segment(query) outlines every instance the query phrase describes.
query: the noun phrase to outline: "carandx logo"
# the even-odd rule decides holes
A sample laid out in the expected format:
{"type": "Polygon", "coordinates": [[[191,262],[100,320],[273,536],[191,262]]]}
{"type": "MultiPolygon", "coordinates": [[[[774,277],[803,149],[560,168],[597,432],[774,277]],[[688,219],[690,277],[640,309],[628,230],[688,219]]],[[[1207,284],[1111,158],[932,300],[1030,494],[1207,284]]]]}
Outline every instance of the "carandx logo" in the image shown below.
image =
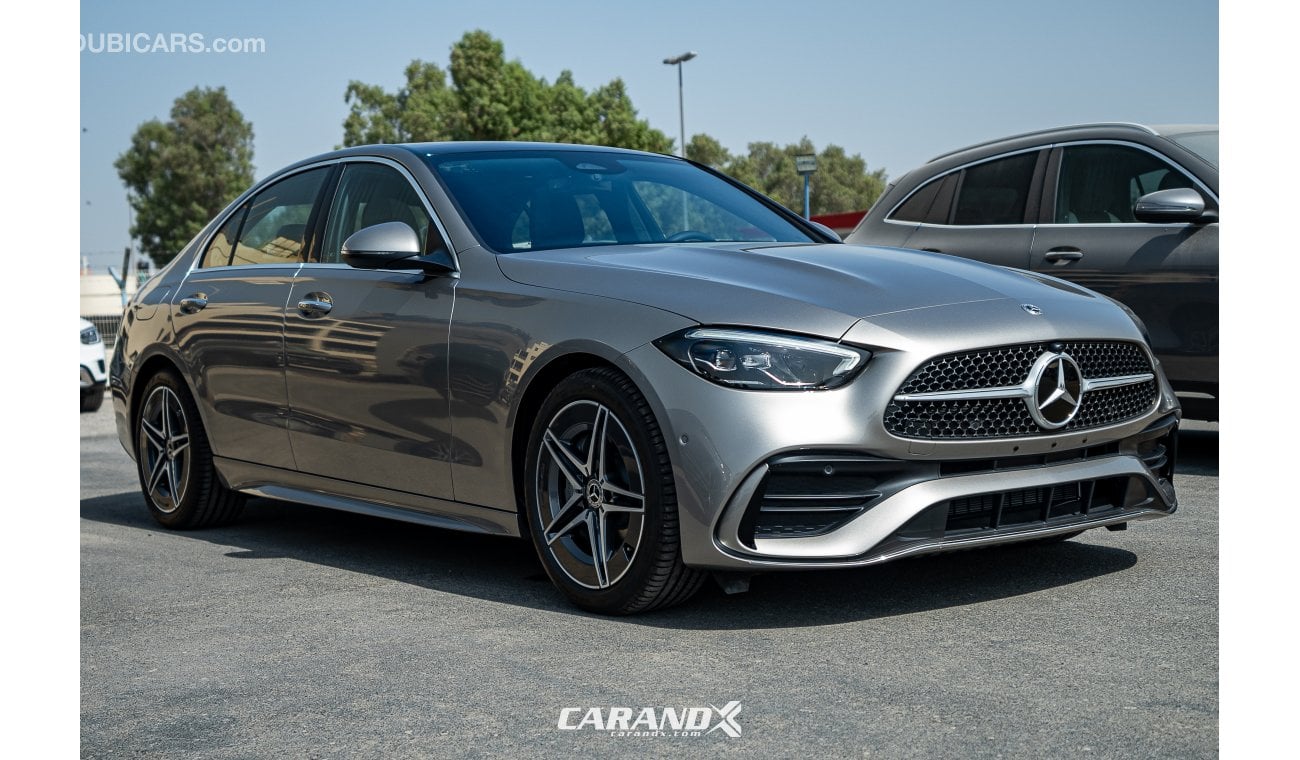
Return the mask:
{"type": "Polygon", "coordinates": [[[731,738],[739,738],[742,731],[737,719],[742,707],[740,701],[730,701],[720,708],[715,706],[682,708],[660,707],[644,707],[637,709],[629,707],[568,707],[561,709],[557,726],[561,730],[591,730],[608,732],[610,736],[645,737],[653,736],[674,737],[704,736],[719,730],[731,738]]]}

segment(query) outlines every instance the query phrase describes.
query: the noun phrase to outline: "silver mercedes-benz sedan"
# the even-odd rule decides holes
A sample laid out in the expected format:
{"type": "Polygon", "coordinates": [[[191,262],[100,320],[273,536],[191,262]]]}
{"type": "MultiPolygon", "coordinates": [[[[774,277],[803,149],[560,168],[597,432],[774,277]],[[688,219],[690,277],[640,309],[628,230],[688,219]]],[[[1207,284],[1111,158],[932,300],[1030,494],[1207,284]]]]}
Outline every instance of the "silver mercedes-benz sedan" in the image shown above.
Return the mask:
{"type": "Polygon", "coordinates": [[[1048,276],[915,251],[840,245],[833,234],[720,174],[677,158],[609,148],[517,143],[441,143],[351,148],[303,161],[264,180],[231,203],[129,303],[111,366],[111,389],[120,439],[136,461],[147,508],[165,527],[200,528],[232,520],[249,494],[466,531],[529,537],[554,584],[577,605],[605,613],[631,613],[682,602],[712,573],[734,591],[754,572],[868,565],[910,555],[1017,541],[1052,540],[1171,513],[1178,404],[1135,316],[1111,299],[1048,276]]]}

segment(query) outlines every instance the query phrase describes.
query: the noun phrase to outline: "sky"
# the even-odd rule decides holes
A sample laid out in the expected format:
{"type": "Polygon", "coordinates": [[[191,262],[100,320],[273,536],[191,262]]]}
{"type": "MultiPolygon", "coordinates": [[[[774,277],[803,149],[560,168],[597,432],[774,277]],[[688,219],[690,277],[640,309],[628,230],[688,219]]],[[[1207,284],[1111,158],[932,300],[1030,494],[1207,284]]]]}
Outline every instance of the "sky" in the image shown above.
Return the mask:
{"type": "Polygon", "coordinates": [[[287,164],[336,147],[341,142],[345,87],[352,79],[397,90],[407,63],[416,58],[447,66],[451,46],[467,31],[481,28],[503,42],[507,59],[518,59],[534,74],[552,81],[567,68],[588,91],[621,76],[639,115],[670,136],[678,136],[677,72],[661,60],[686,51],[699,52],[683,69],[686,135],[707,132],[735,153],[754,141],[793,142],[807,135],[819,149],[833,142],[894,177],[947,150],[1016,132],[1093,120],[1151,123],[1218,123],[1218,5],[1208,0],[1091,0],[1086,2],[918,0],[906,2],[721,2],[666,0],[649,3],[573,0],[514,2],[500,0],[273,3],[229,0],[203,6],[151,1],[81,3],[80,100],[81,252],[101,261],[128,243],[126,191],[112,166],[141,122],[167,118],[173,99],[195,86],[224,86],[255,131],[255,174],[259,179],[287,164]],[[99,52],[104,34],[203,34],[204,40],[261,38],[266,49],[259,53],[99,52]]]}

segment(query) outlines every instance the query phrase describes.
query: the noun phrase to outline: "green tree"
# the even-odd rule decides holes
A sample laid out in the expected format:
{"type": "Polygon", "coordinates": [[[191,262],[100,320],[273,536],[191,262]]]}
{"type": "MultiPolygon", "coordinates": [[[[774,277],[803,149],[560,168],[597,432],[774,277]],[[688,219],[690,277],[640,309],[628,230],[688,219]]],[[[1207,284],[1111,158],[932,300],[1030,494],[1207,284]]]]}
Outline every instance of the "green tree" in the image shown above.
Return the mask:
{"type": "Polygon", "coordinates": [[[415,60],[405,69],[406,85],[391,94],[378,86],[352,81],[343,95],[350,109],[344,123],[343,145],[448,140],[510,140],[567,142],[607,145],[662,152],[671,151],[673,140],[638,117],[621,79],[615,79],[589,93],[575,83],[571,72],[564,70],[553,84],[533,75],[518,60],[506,60],[503,44],[482,30],[468,32],[452,47],[448,72],[431,63],[415,60]]]}
{"type": "Polygon", "coordinates": [[[543,110],[548,114],[537,136],[538,140],[552,142],[570,142],[588,144],[597,139],[594,126],[596,121],[595,106],[586,92],[575,84],[571,70],[563,70],[553,85],[543,88],[543,110]]]}
{"type": "Polygon", "coordinates": [[[167,123],[155,119],[141,124],[133,135],[130,148],[117,158],[114,165],[129,191],[134,220],[130,233],[139,243],[141,250],[161,266],[171,260],[203,226],[252,182],[253,130],[222,88],[194,88],[175,100],[167,123]]]}
{"type": "Polygon", "coordinates": [[[715,169],[725,172],[734,159],[730,152],[714,138],[706,134],[694,134],[687,144],[685,153],[687,158],[715,169]]]}
{"type": "Polygon", "coordinates": [[[457,113],[456,94],[447,86],[445,72],[434,64],[414,60],[405,70],[406,86],[391,94],[384,91],[382,87],[351,81],[345,93],[345,102],[350,105],[350,111],[344,122],[344,145],[446,140],[459,128],[449,120],[457,113]]]}
{"type": "MultiPolygon", "coordinates": [[[[859,155],[848,156],[843,148],[832,144],[817,153],[811,141],[805,136],[800,142],[783,146],[768,142],[756,142],[748,145],[748,154],[736,157],[722,167],[723,171],[796,211],[803,211],[803,179],[796,171],[795,160],[796,155],[817,154],[817,171],[811,176],[811,207],[815,215],[868,209],[885,189],[886,177],[884,168],[868,171],[866,161],[859,155]]],[[[699,141],[701,152],[712,138],[705,135],[695,135],[691,142],[692,147],[699,141]]]]}

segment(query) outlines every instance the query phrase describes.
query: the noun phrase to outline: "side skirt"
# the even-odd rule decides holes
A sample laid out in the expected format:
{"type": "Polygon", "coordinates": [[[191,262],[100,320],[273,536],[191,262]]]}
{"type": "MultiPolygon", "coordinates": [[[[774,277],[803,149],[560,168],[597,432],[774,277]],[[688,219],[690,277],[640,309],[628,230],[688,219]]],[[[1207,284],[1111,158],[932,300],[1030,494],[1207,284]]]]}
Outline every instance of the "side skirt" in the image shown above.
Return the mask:
{"type": "Polygon", "coordinates": [[[470,505],[321,476],[306,474],[228,458],[213,457],[214,464],[220,476],[231,489],[267,498],[368,515],[445,529],[504,536],[519,537],[518,517],[515,512],[470,505]]]}

